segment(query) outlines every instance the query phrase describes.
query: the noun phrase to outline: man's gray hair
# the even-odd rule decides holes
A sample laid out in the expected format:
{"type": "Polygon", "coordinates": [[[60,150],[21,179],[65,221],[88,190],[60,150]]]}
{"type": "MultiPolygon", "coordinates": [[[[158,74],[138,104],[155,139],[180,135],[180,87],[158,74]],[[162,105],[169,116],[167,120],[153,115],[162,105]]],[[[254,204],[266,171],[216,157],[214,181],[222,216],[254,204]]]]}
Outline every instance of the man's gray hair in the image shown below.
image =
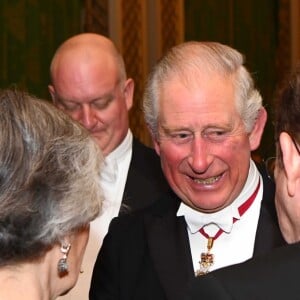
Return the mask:
{"type": "Polygon", "coordinates": [[[143,107],[146,123],[152,135],[157,138],[157,133],[159,110],[160,90],[164,83],[172,77],[176,77],[188,85],[192,82],[197,84],[197,74],[202,73],[216,73],[222,76],[232,78],[236,88],[236,105],[243,121],[247,132],[251,132],[259,112],[262,106],[262,98],[258,90],[254,87],[254,83],[250,74],[244,65],[244,60],[243,55],[236,50],[228,46],[215,42],[198,42],[193,41],[180,44],[172,48],[157,64],[154,68],[149,77],[146,85],[143,100],[143,107]]]}

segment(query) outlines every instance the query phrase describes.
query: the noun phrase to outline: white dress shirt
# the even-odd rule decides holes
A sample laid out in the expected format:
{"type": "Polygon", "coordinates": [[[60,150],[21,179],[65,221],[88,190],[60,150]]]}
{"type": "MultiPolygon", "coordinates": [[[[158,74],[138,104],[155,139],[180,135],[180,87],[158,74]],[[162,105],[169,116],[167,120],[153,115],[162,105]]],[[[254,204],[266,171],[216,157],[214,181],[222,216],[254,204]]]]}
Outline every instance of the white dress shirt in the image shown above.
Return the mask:
{"type": "Polygon", "coordinates": [[[90,223],[90,235],[85,254],[84,255],[82,266],[83,273],[79,274],[78,282],[74,288],[67,294],[64,296],[58,298],[62,300],[88,300],[88,296],[93,269],[96,259],[104,238],[108,230],[109,224],[112,219],[118,215],[120,209],[128,172],[132,154],[132,145],[133,137],[131,131],[129,130],[126,137],[120,145],[115,150],[105,157],[104,163],[101,168],[100,177],[100,181],[104,196],[104,200],[102,208],[102,214],[90,223]]]}
{"type": "Polygon", "coordinates": [[[194,269],[195,273],[199,268],[200,257],[202,252],[207,252],[207,238],[202,235],[199,230],[202,226],[206,224],[205,231],[209,236],[214,236],[221,228],[225,231],[214,241],[213,246],[210,252],[214,255],[214,264],[208,269],[211,271],[219,268],[237,263],[242,262],[252,257],[254,247],[255,239],[263,192],[262,178],[253,161],[251,159],[248,177],[244,187],[237,199],[232,204],[220,211],[215,213],[209,214],[202,213],[191,208],[182,202],[176,216],[184,216],[187,223],[190,245],[194,269]],[[254,193],[258,185],[260,180],[260,186],[254,201],[244,214],[241,217],[237,209],[254,193]],[[231,222],[233,218],[239,219],[235,223],[231,222]]]}

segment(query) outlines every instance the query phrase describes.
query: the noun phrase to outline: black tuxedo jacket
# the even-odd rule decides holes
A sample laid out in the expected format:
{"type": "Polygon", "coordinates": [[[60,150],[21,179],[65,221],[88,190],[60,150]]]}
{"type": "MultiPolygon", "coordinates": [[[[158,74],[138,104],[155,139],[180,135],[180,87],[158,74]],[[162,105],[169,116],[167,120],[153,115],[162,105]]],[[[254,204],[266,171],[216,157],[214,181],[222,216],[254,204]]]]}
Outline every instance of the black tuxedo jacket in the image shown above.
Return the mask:
{"type": "MultiPolygon", "coordinates": [[[[144,300],[148,299],[155,300],[182,300],[187,288],[188,282],[194,278],[194,273],[185,218],[176,216],[180,201],[171,191],[146,210],[114,219],[100,251],[95,265],[91,284],[90,295],[90,300],[144,300]]],[[[264,191],[254,250],[254,255],[256,255],[270,251],[271,249],[284,243],[278,225],[274,205],[274,185],[263,173],[264,191]]]]}
{"type": "Polygon", "coordinates": [[[244,263],[217,270],[206,275],[195,279],[188,290],[185,300],[227,300],[231,299],[246,300],[267,300],[300,299],[300,285],[299,281],[300,257],[300,243],[285,246],[275,249],[268,254],[254,258],[244,263]]]}
{"type": "Polygon", "coordinates": [[[168,185],[161,168],[159,157],[153,149],[146,146],[139,142],[137,139],[133,138],[132,154],[123,195],[121,208],[119,214],[120,215],[132,212],[143,208],[149,206],[161,195],[168,189],[168,185]]]}

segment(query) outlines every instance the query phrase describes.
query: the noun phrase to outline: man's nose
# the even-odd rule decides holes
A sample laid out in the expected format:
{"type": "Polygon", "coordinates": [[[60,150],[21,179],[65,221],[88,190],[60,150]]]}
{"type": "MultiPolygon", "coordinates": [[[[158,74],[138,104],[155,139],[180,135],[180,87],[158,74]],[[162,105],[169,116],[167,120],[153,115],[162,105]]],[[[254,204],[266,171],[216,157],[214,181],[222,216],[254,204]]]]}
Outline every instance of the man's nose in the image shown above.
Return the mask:
{"type": "Polygon", "coordinates": [[[89,130],[93,128],[96,124],[97,120],[96,118],[96,114],[94,110],[89,106],[86,106],[82,107],[82,112],[80,120],[81,124],[87,129],[89,130]]]}
{"type": "Polygon", "coordinates": [[[195,137],[192,142],[191,144],[190,153],[188,159],[188,161],[191,167],[195,173],[202,173],[206,171],[211,162],[212,158],[212,156],[210,152],[210,148],[206,141],[201,137],[195,137]]]}

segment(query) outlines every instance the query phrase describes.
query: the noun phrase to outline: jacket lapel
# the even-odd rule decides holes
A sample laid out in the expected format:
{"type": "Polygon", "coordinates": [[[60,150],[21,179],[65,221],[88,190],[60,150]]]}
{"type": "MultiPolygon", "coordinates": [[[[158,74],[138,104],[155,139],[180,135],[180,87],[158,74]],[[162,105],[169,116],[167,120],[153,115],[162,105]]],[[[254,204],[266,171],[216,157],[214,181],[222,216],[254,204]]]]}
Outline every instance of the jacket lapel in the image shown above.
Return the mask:
{"type": "Polygon", "coordinates": [[[159,156],[155,152],[154,150],[140,143],[137,139],[133,138],[132,156],[128,172],[122,200],[122,205],[124,209],[120,209],[120,215],[130,212],[142,209],[152,204],[166,192],[168,192],[169,188],[161,168],[159,156]]]}
{"type": "Polygon", "coordinates": [[[186,224],[183,217],[176,217],[176,212],[170,211],[164,217],[158,216],[149,216],[146,221],[146,226],[150,254],[153,261],[154,267],[157,273],[162,286],[165,292],[167,299],[178,300],[183,299],[184,294],[184,290],[183,288],[190,279],[194,277],[192,261],[188,237],[186,230],[186,224]]]}

